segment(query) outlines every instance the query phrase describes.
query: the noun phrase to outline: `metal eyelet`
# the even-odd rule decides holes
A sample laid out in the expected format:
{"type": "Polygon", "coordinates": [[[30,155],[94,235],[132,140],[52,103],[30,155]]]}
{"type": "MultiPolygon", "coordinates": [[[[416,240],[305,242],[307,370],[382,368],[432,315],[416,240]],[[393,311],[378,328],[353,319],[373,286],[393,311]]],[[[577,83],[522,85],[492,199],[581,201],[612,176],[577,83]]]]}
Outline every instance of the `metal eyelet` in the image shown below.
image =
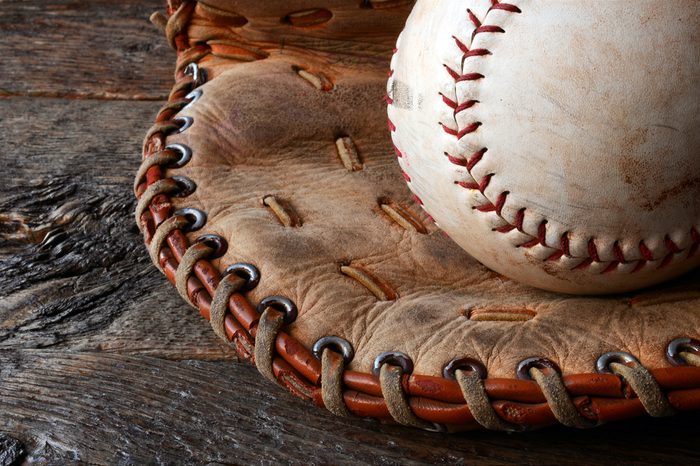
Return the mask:
{"type": "Polygon", "coordinates": [[[194,244],[204,244],[214,250],[208,258],[211,259],[215,259],[221,257],[226,253],[228,246],[227,241],[222,237],[218,235],[212,234],[206,234],[197,238],[194,242],[194,244]]]}
{"type": "Polygon", "coordinates": [[[531,357],[523,360],[519,363],[516,369],[516,377],[521,380],[532,380],[530,373],[530,369],[534,368],[543,369],[551,369],[561,374],[561,371],[557,364],[548,359],[539,357],[531,357]]]}
{"type": "Polygon", "coordinates": [[[186,116],[178,116],[172,119],[173,122],[179,125],[179,129],[176,131],[176,135],[182,133],[191,127],[194,121],[192,117],[186,116]]]}
{"type": "Polygon", "coordinates": [[[324,336],[315,342],[312,348],[312,351],[315,357],[320,360],[324,349],[331,349],[341,354],[343,358],[345,365],[348,365],[354,357],[354,350],[351,344],[346,340],[336,336],[324,336]]]}
{"type": "Polygon", "coordinates": [[[600,356],[596,362],[596,369],[599,374],[611,374],[613,373],[610,367],[610,363],[619,363],[627,365],[633,364],[638,365],[640,364],[639,360],[631,354],[624,352],[609,352],[600,356]]]}
{"type": "Polygon", "coordinates": [[[180,154],[180,159],[179,159],[168,167],[172,168],[181,168],[187,164],[191,160],[192,156],[192,150],[187,146],[183,144],[170,144],[165,147],[166,150],[170,150],[176,152],[180,154]]]}
{"type": "MultiPolygon", "coordinates": [[[[388,364],[400,367],[404,375],[411,374],[414,369],[414,365],[409,356],[402,352],[394,351],[380,353],[376,358],[372,367],[372,374],[379,377],[383,365],[388,364]]],[[[423,427],[423,430],[431,432],[446,432],[447,430],[444,425],[434,422],[430,422],[431,427],[423,427]]]]}
{"type": "Polygon", "coordinates": [[[181,176],[174,176],[170,178],[175,182],[180,190],[174,197],[186,197],[194,193],[197,187],[196,183],[187,177],[181,176]]]}
{"type": "Polygon", "coordinates": [[[207,74],[205,69],[199,67],[197,63],[191,62],[193,63],[188,64],[184,70],[184,75],[193,77],[193,88],[197,88],[206,82],[207,78],[207,74]]]}
{"type": "Polygon", "coordinates": [[[477,373],[482,380],[487,378],[487,371],[485,366],[480,362],[474,359],[468,358],[456,358],[449,362],[443,369],[443,377],[447,379],[455,380],[456,378],[455,374],[457,370],[460,370],[477,373]]]}
{"type": "Polygon", "coordinates": [[[231,265],[224,270],[224,276],[234,274],[247,281],[244,287],[244,290],[249,291],[255,288],[259,283],[261,277],[258,268],[251,264],[242,262],[231,265]]]}
{"type": "Polygon", "coordinates": [[[261,314],[269,307],[284,313],[284,323],[288,325],[295,321],[298,315],[298,310],[295,304],[288,298],[276,295],[264,298],[257,306],[257,312],[261,314]]]}
{"type": "Polygon", "coordinates": [[[404,374],[410,374],[413,372],[414,366],[412,361],[409,356],[404,353],[396,351],[391,351],[387,352],[384,352],[378,355],[375,360],[372,367],[372,372],[375,376],[379,376],[381,368],[384,364],[389,364],[401,367],[404,374]]]}
{"type": "Polygon", "coordinates": [[[667,348],[666,355],[669,362],[675,366],[681,366],[688,365],[686,361],[680,356],[680,352],[693,352],[700,353],[700,341],[690,338],[685,337],[683,338],[678,338],[670,342],[667,348]]]}
{"type": "Polygon", "coordinates": [[[183,231],[189,232],[196,231],[202,228],[205,224],[207,220],[207,215],[202,211],[198,209],[192,208],[183,208],[174,212],[174,216],[182,216],[186,217],[190,224],[183,231]]]}
{"type": "Polygon", "coordinates": [[[189,102],[184,106],[182,110],[183,110],[190,107],[191,106],[199,100],[203,94],[203,92],[201,88],[196,88],[185,96],[185,98],[189,102]]]}

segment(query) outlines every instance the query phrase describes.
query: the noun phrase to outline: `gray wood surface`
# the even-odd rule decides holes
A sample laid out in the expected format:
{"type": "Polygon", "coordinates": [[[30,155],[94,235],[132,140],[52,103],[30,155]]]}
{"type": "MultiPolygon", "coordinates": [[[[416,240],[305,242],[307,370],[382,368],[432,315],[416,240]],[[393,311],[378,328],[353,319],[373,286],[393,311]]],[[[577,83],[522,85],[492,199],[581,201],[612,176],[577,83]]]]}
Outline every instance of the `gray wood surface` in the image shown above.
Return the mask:
{"type": "Polygon", "coordinates": [[[340,419],[300,401],[262,379],[253,367],[237,362],[231,350],[219,342],[198,313],[184,304],[171,286],[150,264],[133,221],[132,177],[138,165],[141,139],[159,107],[171,84],[174,55],[148,20],[149,13],[162,6],[160,0],[0,1],[0,304],[0,465],[16,463],[59,464],[386,464],[465,463],[504,464],[700,464],[699,417],[688,415],[659,420],[642,419],[586,431],[558,428],[518,435],[484,432],[442,436],[359,419],[340,419]]]}

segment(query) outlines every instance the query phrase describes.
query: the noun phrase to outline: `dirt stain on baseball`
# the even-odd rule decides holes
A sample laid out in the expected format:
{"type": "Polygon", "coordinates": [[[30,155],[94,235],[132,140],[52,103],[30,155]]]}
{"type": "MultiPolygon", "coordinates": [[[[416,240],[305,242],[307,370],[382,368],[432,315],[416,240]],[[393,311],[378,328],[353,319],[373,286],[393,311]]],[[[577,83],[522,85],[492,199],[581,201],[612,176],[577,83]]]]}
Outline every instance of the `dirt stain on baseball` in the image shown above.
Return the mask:
{"type": "Polygon", "coordinates": [[[409,85],[402,81],[396,79],[391,82],[390,94],[389,96],[393,100],[393,104],[395,107],[407,110],[413,110],[416,104],[414,103],[415,97],[413,91],[409,85]]]}
{"type": "Polygon", "coordinates": [[[621,155],[618,160],[618,166],[623,182],[632,189],[633,197],[641,208],[650,212],[657,209],[666,202],[674,198],[696,190],[700,187],[700,177],[689,167],[678,167],[678,172],[687,174],[669,185],[668,174],[660,172],[657,160],[668,160],[674,158],[669,149],[658,150],[652,155],[645,147],[649,139],[654,138],[653,131],[650,137],[650,128],[640,128],[629,132],[622,142],[621,147],[621,155]]]}

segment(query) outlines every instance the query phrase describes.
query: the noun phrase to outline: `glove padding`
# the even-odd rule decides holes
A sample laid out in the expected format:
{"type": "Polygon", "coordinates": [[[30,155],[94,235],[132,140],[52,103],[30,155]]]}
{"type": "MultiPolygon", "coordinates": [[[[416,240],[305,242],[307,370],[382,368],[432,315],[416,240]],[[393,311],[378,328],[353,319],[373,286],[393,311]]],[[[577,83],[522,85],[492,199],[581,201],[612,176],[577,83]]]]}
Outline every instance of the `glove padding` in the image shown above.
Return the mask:
{"type": "MultiPolygon", "coordinates": [[[[658,288],[628,295],[598,298],[557,295],[522,286],[483,267],[439,231],[412,198],[404,182],[389,135],[384,99],[391,50],[411,6],[405,1],[336,0],[327,2],[297,1],[242,2],[211,0],[172,4],[167,33],[179,52],[175,88],[145,144],[145,157],[166,153],[165,145],[182,144],[191,149],[192,159],[180,168],[152,168],[137,182],[139,195],[160,178],[187,177],[197,188],[186,197],[155,196],[140,221],[150,244],[158,226],[180,209],[194,208],[206,213],[207,221],[199,231],[170,233],[154,257],[172,281],[185,250],[203,235],[218,235],[229,245],[222,257],[197,262],[193,273],[180,274],[189,298],[206,317],[222,272],[232,264],[244,262],[258,267],[261,277],[257,288],[231,298],[224,334],[244,357],[269,366],[265,371],[294,392],[336,412],[375,416],[425,428],[444,426],[451,430],[482,426],[502,429],[543,426],[557,421],[581,427],[649,412],[657,416],[700,407],[700,369],[693,368],[693,340],[676,346],[674,357],[682,367],[672,369],[666,353],[669,343],[680,338],[700,338],[700,276],[699,272],[658,288]],[[275,294],[284,296],[298,307],[298,317],[283,322],[250,316],[252,306],[275,294]],[[312,356],[313,344],[330,335],[348,342],[354,354],[345,354],[345,374],[338,380],[344,364],[330,354],[321,361],[312,356]],[[252,347],[262,325],[275,342],[266,352],[252,347]],[[601,361],[601,369],[618,373],[598,375],[595,362],[609,351],[629,353],[601,361]]],[[[334,339],[328,347],[336,353],[346,348],[334,339]]]]}

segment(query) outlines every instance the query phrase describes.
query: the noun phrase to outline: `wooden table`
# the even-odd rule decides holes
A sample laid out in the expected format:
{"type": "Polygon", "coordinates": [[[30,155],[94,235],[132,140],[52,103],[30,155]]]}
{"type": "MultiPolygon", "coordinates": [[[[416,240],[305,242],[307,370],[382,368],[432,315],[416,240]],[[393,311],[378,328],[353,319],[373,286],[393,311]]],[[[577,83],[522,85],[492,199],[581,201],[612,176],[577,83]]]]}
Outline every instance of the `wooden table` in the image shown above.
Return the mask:
{"type": "Polygon", "coordinates": [[[697,415],[658,420],[643,419],[587,431],[558,428],[518,435],[482,432],[445,437],[359,419],[344,420],[312,407],[262,380],[253,367],[237,362],[233,352],[218,341],[201,317],[181,301],[173,287],[151,266],[131,214],[135,205],[130,185],[139,161],[142,138],[170,87],[174,55],[147,17],[162,5],[162,0],[42,0],[0,1],[0,284],[0,433],[0,462],[131,464],[215,463],[254,464],[402,464],[483,462],[490,464],[700,464],[700,423],[697,415]]]}

